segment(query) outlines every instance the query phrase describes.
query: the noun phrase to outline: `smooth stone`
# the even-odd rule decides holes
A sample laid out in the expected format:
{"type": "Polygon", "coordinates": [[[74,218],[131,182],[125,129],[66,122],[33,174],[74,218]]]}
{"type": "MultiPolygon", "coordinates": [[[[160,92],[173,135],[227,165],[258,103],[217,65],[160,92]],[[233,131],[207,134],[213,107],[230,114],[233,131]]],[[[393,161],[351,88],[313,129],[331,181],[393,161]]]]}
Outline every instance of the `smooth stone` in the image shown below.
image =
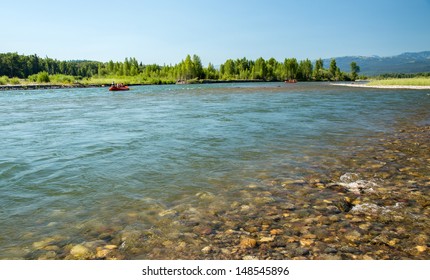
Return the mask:
{"type": "Polygon", "coordinates": [[[249,227],[245,227],[244,230],[250,233],[253,233],[258,232],[258,228],[255,226],[251,226],[249,227]]]}
{"type": "Polygon", "coordinates": [[[225,248],[222,248],[221,251],[222,254],[226,255],[230,255],[231,253],[231,251],[225,248]]]}
{"type": "Polygon", "coordinates": [[[78,244],[71,248],[70,254],[76,257],[86,257],[90,255],[91,253],[89,249],[82,245],[78,244]]]}
{"type": "Polygon", "coordinates": [[[281,229],[272,229],[270,232],[271,235],[281,235],[283,232],[283,230],[281,229]]]}
{"type": "Polygon", "coordinates": [[[204,254],[208,254],[212,251],[212,247],[211,246],[207,246],[205,247],[201,250],[204,254]]]}
{"type": "Polygon", "coordinates": [[[313,239],[302,239],[299,241],[302,246],[310,247],[311,246],[315,244],[313,243],[315,243],[313,239]]]}
{"type": "Polygon", "coordinates": [[[274,241],[275,238],[273,237],[263,237],[258,241],[261,243],[270,242],[274,241]]]}
{"type": "Polygon", "coordinates": [[[415,247],[418,252],[421,253],[426,251],[427,250],[427,246],[423,246],[419,245],[415,247]]]}
{"type": "Polygon", "coordinates": [[[50,237],[48,238],[47,238],[43,240],[34,242],[32,245],[35,249],[42,249],[47,246],[50,245],[51,245],[51,243],[55,241],[55,239],[50,237]]]}
{"type": "Polygon", "coordinates": [[[106,258],[111,251],[107,249],[103,249],[98,251],[97,250],[96,257],[97,258],[106,258]]]}
{"type": "Polygon", "coordinates": [[[249,238],[243,238],[240,242],[239,246],[242,248],[253,248],[257,245],[257,241],[255,239],[249,238]]]}
{"type": "Polygon", "coordinates": [[[270,227],[270,225],[266,224],[264,224],[261,226],[263,231],[268,230],[270,227]]]}

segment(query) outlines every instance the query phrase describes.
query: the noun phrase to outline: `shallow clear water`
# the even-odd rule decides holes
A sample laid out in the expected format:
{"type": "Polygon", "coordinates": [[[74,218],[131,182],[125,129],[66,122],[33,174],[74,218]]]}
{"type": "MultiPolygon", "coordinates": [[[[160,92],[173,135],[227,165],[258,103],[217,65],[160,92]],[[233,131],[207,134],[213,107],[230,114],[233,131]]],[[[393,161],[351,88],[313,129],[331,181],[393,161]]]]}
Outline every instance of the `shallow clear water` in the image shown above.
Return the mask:
{"type": "MultiPolygon", "coordinates": [[[[47,236],[62,235],[77,242],[85,240],[88,224],[120,224],[127,227],[126,213],[144,213],[150,217],[151,211],[171,208],[181,204],[197,205],[196,194],[203,192],[212,193],[222,202],[234,201],[232,194],[242,187],[269,178],[284,177],[300,179],[309,174],[330,169],[330,162],[381,132],[391,131],[405,124],[429,123],[430,96],[428,91],[384,90],[337,87],[322,83],[300,83],[292,86],[279,83],[148,86],[134,87],[129,92],[111,93],[105,88],[44,90],[32,91],[0,91],[0,258],[24,257],[33,243],[47,236]]],[[[140,220],[142,227],[160,226],[148,217],[140,220]]]]}

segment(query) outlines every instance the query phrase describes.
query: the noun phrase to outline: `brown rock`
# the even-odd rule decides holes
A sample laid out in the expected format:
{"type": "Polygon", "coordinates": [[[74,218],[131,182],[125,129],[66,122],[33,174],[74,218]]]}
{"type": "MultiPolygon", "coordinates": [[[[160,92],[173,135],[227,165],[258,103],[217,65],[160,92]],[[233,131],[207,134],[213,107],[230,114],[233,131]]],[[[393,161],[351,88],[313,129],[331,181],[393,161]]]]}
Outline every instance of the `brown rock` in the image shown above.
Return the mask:
{"type": "Polygon", "coordinates": [[[103,249],[98,251],[97,250],[96,257],[97,258],[106,258],[111,251],[107,249],[103,249]]]}
{"type": "Polygon", "coordinates": [[[427,246],[421,246],[419,245],[415,247],[419,253],[421,253],[427,250],[427,246]]]}
{"type": "Polygon", "coordinates": [[[314,243],[315,243],[313,239],[301,239],[300,242],[301,245],[305,247],[308,247],[314,245],[314,243]]]}
{"type": "Polygon", "coordinates": [[[242,248],[252,248],[256,247],[257,243],[258,242],[254,239],[250,238],[245,238],[241,240],[239,246],[242,248]]]}
{"type": "Polygon", "coordinates": [[[194,228],[194,232],[201,235],[209,235],[213,232],[212,228],[211,228],[207,226],[198,226],[194,228]]]}
{"type": "Polygon", "coordinates": [[[208,246],[204,247],[201,251],[203,252],[201,253],[208,254],[212,251],[212,247],[211,246],[208,246]]]}
{"type": "Polygon", "coordinates": [[[358,231],[354,230],[355,231],[348,232],[345,236],[346,239],[350,241],[354,242],[360,239],[361,235],[358,231]]]}
{"type": "Polygon", "coordinates": [[[91,254],[90,250],[84,246],[79,244],[77,245],[76,245],[71,249],[70,254],[75,257],[80,258],[85,258],[90,256],[91,254]]]}
{"type": "Polygon", "coordinates": [[[281,235],[283,232],[283,230],[279,229],[272,229],[270,232],[271,235],[281,235]]]}
{"type": "Polygon", "coordinates": [[[276,237],[263,237],[258,241],[261,243],[270,242],[274,241],[274,238],[276,237]]]}

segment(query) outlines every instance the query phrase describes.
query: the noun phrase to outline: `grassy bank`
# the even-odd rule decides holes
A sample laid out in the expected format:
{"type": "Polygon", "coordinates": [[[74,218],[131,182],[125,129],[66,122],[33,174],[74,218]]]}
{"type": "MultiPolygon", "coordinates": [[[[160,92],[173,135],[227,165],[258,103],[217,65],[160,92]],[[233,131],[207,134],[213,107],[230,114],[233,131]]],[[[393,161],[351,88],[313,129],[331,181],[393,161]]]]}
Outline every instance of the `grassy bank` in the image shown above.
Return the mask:
{"type": "Polygon", "coordinates": [[[372,86],[430,86],[430,77],[418,77],[416,78],[404,78],[392,79],[374,80],[370,81],[367,85],[372,86]]]}
{"type": "MultiPolygon", "coordinates": [[[[31,75],[28,79],[10,78],[4,76],[0,77],[0,90],[17,89],[36,89],[59,88],[88,87],[109,86],[113,83],[117,84],[120,83],[126,85],[151,85],[174,84],[178,82],[174,79],[153,77],[147,77],[142,75],[128,76],[121,76],[115,75],[87,77],[85,78],[78,76],[65,75],[61,74],[50,75],[46,72],[42,72],[35,75],[31,75]]],[[[185,81],[180,81],[180,83],[191,84],[221,83],[244,82],[264,82],[264,79],[203,79],[193,78],[185,81]]]]}

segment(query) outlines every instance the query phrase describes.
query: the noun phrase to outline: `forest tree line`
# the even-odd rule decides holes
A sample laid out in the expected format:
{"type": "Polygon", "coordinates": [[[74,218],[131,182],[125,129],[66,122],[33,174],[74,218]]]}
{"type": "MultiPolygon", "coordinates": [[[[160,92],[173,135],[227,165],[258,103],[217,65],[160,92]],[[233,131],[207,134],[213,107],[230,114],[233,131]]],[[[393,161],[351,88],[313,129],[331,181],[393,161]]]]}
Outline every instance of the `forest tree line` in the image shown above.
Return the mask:
{"type": "Polygon", "coordinates": [[[185,81],[192,80],[249,80],[282,81],[292,79],[306,81],[314,80],[318,81],[325,80],[353,80],[357,79],[360,68],[355,62],[351,63],[351,69],[349,73],[342,72],[337,66],[334,58],[331,61],[327,69],[320,58],[313,63],[308,59],[299,61],[294,58],[288,58],[280,62],[273,58],[266,60],[260,57],[254,61],[244,58],[227,60],[217,68],[210,62],[207,67],[203,67],[200,57],[196,55],[188,55],[179,64],[162,66],[155,64],[145,65],[134,58],[127,58],[122,62],[102,62],[82,60],[62,61],[50,58],[42,58],[35,55],[20,55],[16,53],[0,53],[0,77],[27,79],[34,81],[49,82],[49,75],[63,75],[70,76],[77,80],[85,78],[97,78],[136,77],[143,83],[149,81],[156,83],[173,83],[179,80],[185,81]],[[37,77],[45,77],[41,80],[36,80],[37,77]]]}

